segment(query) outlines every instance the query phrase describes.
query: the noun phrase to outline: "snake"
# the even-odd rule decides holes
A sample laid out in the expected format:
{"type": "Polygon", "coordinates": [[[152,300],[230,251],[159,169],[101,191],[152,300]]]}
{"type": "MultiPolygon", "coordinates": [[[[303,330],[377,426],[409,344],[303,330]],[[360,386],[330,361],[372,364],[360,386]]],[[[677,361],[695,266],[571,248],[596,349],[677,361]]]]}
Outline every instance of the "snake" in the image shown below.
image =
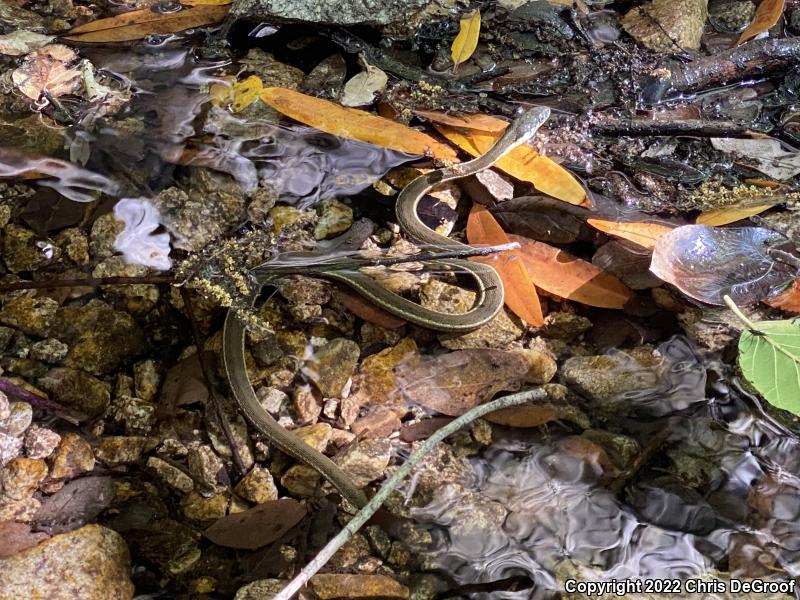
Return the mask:
{"type": "MultiPolygon", "coordinates": [[[[443,332],[464,332],[474,330],[491,320],[502,307],[504,295],[502,281],[491,265],[456,258],[435,260],[438,265],[472,278],[477,296],[472,308],[463,313],[450,314],[427,308],[389,291],[372,278],[357,269],[365,263],[356,259],[343,259],[295,267],[276,268],[266,262],[253,269],[251,274],[256,285],[250,300],[251,307],[264,286],[287,274],[294,272],[313,277],[320,277],[343,283],[377,306],[415,325],[443,332]]],[[[245,360],[246,325],[229,310],[223,326],[222,354],[225,373],[236,403],[250,424],[273,445],[295,459],[313,468],[336,488],[341,496],[357,508],[361,508],[368,502],[365,494],[337,464],[281,426],[260,404],[247,374],[245,360]]],[[[548,107],[534,107],[512,121],[494,144],[483,154],[471,160],[428,172],[414,179],[399,192],[396,202],[396,218],[403,232],[416,243],[451,252],[472,248],[437,233],[425,225],[417,215],[417,208],[422,198],[435,187],[443,183],[475,174],[490,167],[514,149],[530,140],[551,114],[548,107]]]]}

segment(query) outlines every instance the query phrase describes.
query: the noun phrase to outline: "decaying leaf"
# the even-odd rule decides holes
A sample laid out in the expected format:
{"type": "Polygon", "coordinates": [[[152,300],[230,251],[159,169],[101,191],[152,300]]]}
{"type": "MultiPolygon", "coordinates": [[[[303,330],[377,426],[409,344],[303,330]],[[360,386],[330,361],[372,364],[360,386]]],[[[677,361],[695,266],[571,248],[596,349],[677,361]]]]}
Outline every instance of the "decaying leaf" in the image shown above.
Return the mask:
{"type": "Polygon", "coordinates": [[[286,498],[260,504],[248,510],[222,517],[204,531],[203,535],[214,543],[221,546],[239,549],[255,549],[269,544],[281,538],[306,515],[306,510],[300,503],[293,499],[286,498]]]}
{"type": "Polygon", "coordinates": [[[794,269],[784,263],[775,261],[767,252],[772,248],[782,248],[787,242],[786,238],[766,228],[754,227],[732,228],[716,228],[703,225],[687,225],[676,228],[659,239],[654,249],[650,270],[661,279],[675,286],[687,295],[702,302],[717,305],[724,304],[723,296],[728,295],[738,304],[746,304],[759,301],[781,290],[794,280],[795,274],[794,269]]]}
{"type": "MultiPolygon", "coordinates": [[[[590,205],[589,200],[581,184],[565,169],[547,157],[541,155],[528,144],[517,147],[499,160],[495,167],[520,180],[532,183],[539,191],[569,203],[577,205],[590,205]]],[[[476,156],[484,154],[494,143],[501,134],[485,131],[460,129],[443,125],[436,125],[436,129],[449,140],[471,155],[476,156]]]]}
{"type": "Polygon", "coordinates": [[[51,42],[55,37],[51,35],[46,35],[30,31],[22,30],[17,30],[5,35],[0,35],[0,54],[11,56],[21,56],[45,46],[51,42]]]}
{"type": "Polygon", "coordinates": [[[441,160],[457,161],[456,152],[448,146],[423,133],[396,122],[360,110],[344,107],[329,101],[313,97],[285,88],[269,87],[262,91],[261,98],[264,102],[288,117],[331,134],[375,144],[382,147],[412,154],[429,154],[441,160]]]}
{"type": "Polygon", "coordinates": [[[701,224],[711,226],[722,226],[742,220],[761,213],[775,206],[777,202],[764,202],[756,204],[727,206],[702,212],[696,219],[696,224],[701,224]]]}
{"type": "Polygon", "coordinates": [[[365,106],[373,103],[377,94],[384,91],[388,82],[388,77],[384,71],[363,61],[362,60],[363,71],[352,77],[344,86],[340,101],[343,106],[350,107],[365,106]]]}
{"type": "Polygon", "coordinates": [[[665,225],[657,223],[635,222],[624,222],[590,218],[586,222],[604,233],[625,239],[649,250],[653,250],[657,242],[661,237],[674,229],[672,226],[665,225]]]}
{"type": "Polygon", "coordinates": [[[158,211],[147,198],[123,198],[114,206],[114,213],[115,219],[124,223],[125,227],[116,237],[114,243],[114,249],[123,254],[125,261],[131,264],[145,265],[160,270],[169,270],[173,264],[169,258],[170,249],[170,237],[168,233],[152,233],[161,226],[161,219],[158,211]]]}
{"type": "Polygon", "coordinates": [[[760,0],[753,20],[750,24],[741,34],[736,44],[741,44],[756,37],[760,34],[769,30],[777,23],[783,13],[785,0],[760,0]]]}
{"type": "Polygon", "coordinates": [[[53,495],[46,498],[36,513],[34,520],[38,529],[46,531],[51,535],[73,530],[91,521],[109,506],[114,497],[114,486],[111,477],[103,476],[91,476],[73,480],[67,483],[53,495]]]}
{"type": "MultiPolygon", "coordinates": [[[[470,260],[483,263],[494,267],[503,283],[504,289],[504,301],[507,307],[519,317],[534,326],[539,327],[545,324],[540,301],[535,287],[522,263],[519,250],[511,250],[493,256],[483,257],[474,257],[470,260]]],[[[466,232],[470,244],[491,246],[509,243],[508,237],[486,207],[475,203],[469,215],[466,232]]]]}
{"type": "Polygon", "coordinates": [[[202,27],[222,22],[230,10],[230,5],[210,4],[199,4],[176,12],[159,13],[147,8],[128,12],[111,17],[90,22],[74,28],[68,32],[64,39],[77,42],[88,43],[119,42],[143,39],[148,35],[174,33],[197,27],[202,27]]]}
{"type": "Polygon", "coordinates": [[[470,58],[477,47],[480,33],[481,21],[481,16],[479,10],[473,10],[463,16],[460,20],[459,32],[453,41],[451,47],[451,57],[454,64],[453,71],[455,72],[460,64],[464,62],[470,58]]]}
{"type": "Polygon", "coordinates": [[[219,82],[212,85],[209,90],[210,100],[213,105],[218,106],[222,106],[229,105],[233,112],[240,112],[258,99],[263,86],[261,79],[257,75],[252,75],[241,81],[223,82],[219,82]]]}
{"type": "Polygon", "coordinates": [[[559,420],[564,421],[570,421],[584,428],[590,427],[590,422],[587,416],[577,407],[567,403],[559,404],[546,402],[541,404],[531,405],[525,405],[498,410],[486,416],[486,420],[501,425],[520,428],[529,428],[538,427],[547,423],[559,420]]]}
{"type": "Polygon", "coordinates": [[[41,532],[32,532],[28,524],[12,521],[0,521],[0,554],[0,559],[7,558],[17,553],[33,547],[50,537],[47,533],[41,532]]]}
{"type": "Polygon", "coordinates": [[[77,54],[69,47],[59,44],[53,44],[39,49],[27,55],[20,66],[11,73],[12,81],[19,91],[32,100],[37,101],[45,94],[51,97],[57,97],[78,92],[81,88],[82,80],[82,72],[78,65],[79,59],[77,54]]]}
{"type": "Polygon", "coordinates": [[[780,140],[770,138],[746,139],[734,138],[711,138],[712,145],[717,150],[738,155],[747,159],[747,164],[774,179],[782,181],[790,179],[800,173],[800,153],[785,150],[780,140]]]}
{"type": "Polygon", "coordinates": [[[772,405],[800,416],[800,323],[795,319],[789,320],[767,321],[756,322],[754,331],[749,328],[743,330],[738,344],[739,354],[739,364],[745,377],[772,405]]]}
{"type": "Polygon", "coordinates": [[[418,364],[401,364],[394,370],[399,393],[403,398],[449,416],[457,416],[490,399],[500,391],[515,391],[525,383],[539,384],[548,382],[556,372],[556,361],[543,353],[531,350],[507,351],[492,349],[467,349],[422,359],[418,364]]]}
{"type": "Polygon", "coordinates": [[[203,375],[198,355],[194,354],[176,364],[167,371],[161,391],[159,405],[159,410],[163,410],[166,415],[174,415],[179,407],[192,404],[204,404],[208,399],[209,395],[203,375]]]}
{"type": "Polygon", "coordinates": [[[534,240],[511,235],[508,240],[520,243],[519,255],[532,281],[540,288],[554,295],[591,306],[613,309],[622,309],[633,296],[632,291],[616,277],[604,271],[591,263],[578,258],[562,250],[534,240]]]}
{"type": "Polygon", "coordinates": [[[800,279],[795,279],[791,286],[779,294],[764,301],[767,305],[789,312],[800,313],[800,279]]]}

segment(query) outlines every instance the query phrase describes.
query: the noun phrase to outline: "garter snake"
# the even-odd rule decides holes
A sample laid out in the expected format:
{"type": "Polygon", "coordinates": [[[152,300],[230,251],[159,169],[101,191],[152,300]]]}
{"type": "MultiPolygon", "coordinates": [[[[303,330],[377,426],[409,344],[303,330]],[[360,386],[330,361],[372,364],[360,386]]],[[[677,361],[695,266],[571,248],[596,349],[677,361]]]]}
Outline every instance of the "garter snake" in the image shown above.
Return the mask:
{"type": "MultiPolygon", "coordinates": [[[[452,332],[472,330],[486,323],[499,311],[503,303],[503,287],[497,273],[491,266],[462,259],[440,259],[436,264],[470,276],[476,284],[476,301],[471,310],[461,314],[448,314],[426,308],[390,292],[370,277],[357,270],[363,261],[344,259],[317,265],[312,264],[290,270],[278,268],[278,272],[267,263],[251,271],[258,287],[252,297],[253,302],[263,286],[290,272],[336,280],[345,284],[381,308],[412,323],[435,330],[452,332]]],[[[245,326],[229,310],[223,329],[223,355],[225,371],[233,394],[239,407],[251,424],[281,450],[318,471],[351,503],[360,508],[366,503],[366,496],[333,461],[305,443],[277,423],[260,405],[247,375],[244,356],[245,326]]],[[[470,247],[436,233],[421,222],[417,214],[417,207],[421,199],[437,185],[474,174],[491,166],[509,151],[531,139],[550,114],[550,108],[538,107],[528,111],[509,125],[503,134],[487,152],[473,160],[427,173],[413,180],[399,193],[396,204],[397,220],[404,232],[416,242],[444,250],[462,250],[470,247]]]]}

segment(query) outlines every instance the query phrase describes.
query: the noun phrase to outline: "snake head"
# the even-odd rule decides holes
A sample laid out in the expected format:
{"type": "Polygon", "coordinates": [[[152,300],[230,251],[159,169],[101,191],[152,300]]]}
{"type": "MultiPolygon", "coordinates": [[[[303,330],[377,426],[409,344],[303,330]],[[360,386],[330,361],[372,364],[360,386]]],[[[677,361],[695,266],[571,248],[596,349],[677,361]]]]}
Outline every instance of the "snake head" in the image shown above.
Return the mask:
{"type": "Polygon", "coordinates": [[[541,107],[535,107],[528,110],[515,120],[513,125],[519,137],[526,140],[531,138],[547,120],[550,117],[551,111],[550,107],[543,106],[541,107]]]}

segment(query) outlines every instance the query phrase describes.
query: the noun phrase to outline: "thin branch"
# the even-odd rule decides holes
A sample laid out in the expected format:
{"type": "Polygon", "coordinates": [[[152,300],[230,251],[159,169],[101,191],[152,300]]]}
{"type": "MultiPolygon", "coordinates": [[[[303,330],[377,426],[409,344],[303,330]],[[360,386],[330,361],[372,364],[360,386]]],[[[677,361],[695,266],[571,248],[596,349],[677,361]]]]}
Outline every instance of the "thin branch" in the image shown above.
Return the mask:
{"type": "Polygon", "coordinates": [[[509,395],[476,407],[452,421],[437,431],[421,445],[381,488],[365,507],[358,512],[353,518],[283,590],[274,596],[273,600],[290,600],[372,516],[414,468],[420,460],[433,450],[438,443],[474,420],[497,410],[545,399],[547,394],[541,387],[526,391],[509,395]]]}
{"type": "Polygon", "coordinates": [[[0,293],[4,293],[30,289],[53,289],[67,287],[96,287],[108,285],[160,284],[166,283],[171,284],[177,283],[173,277],[166,275],[153,275],[149,276],[128,277],[120,276],[97,278],[67,279],[57,279],[38,281],[23,281],[10,283],[0,284],[0,293]]]}
{"type": "Polygon", "coordinates": [[[5,377],[0,377],[0,392],[13,396],[28,403],[33,407],[50,412],[74,425],[78,425],[81,420],[85,420],[87,416],[80,412],[66,407],[47,398],[38,395],[11,381],[5,377]]]}

